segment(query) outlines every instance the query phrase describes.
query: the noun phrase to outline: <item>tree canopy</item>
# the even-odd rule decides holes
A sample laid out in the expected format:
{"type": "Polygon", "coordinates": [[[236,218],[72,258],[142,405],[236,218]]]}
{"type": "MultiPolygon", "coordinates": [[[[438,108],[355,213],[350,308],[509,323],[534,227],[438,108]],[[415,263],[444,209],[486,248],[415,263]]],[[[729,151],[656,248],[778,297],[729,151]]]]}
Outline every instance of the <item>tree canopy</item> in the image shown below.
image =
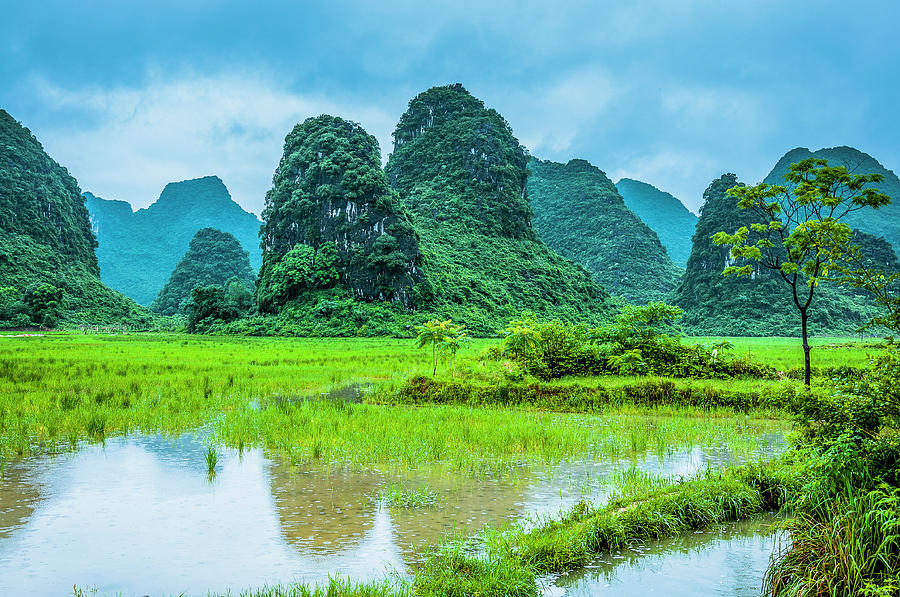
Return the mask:
{"type": "Polygon", "coordinates": [[[737,200],[737,207],[747,212],[750,221],[733,233],[719,231],[711,238],[716,245],[731,247],[729,256],[738,263],[727,264],[722,275],[753,276],[761,267],[775,273],[790,289],[790,299],[799,314],[805,361],[805,384],[809,386],[811,374],[808,320],[820,283],[851,254],[858,250],[851,227],[843,221],[849,214],[867,208],[878,208],[890,203],[891,198],[868,185],[884,180],[880,174],[852,174],[843,166],[829,166],[825,159],[808,158],[790,166],[784,178],[788,186],[761,184],[751,187],[736,185],[726,192],[737,200]]]}
{"type": "MultiPolygon", "coordinates": [[[[737,206],[737,200],[728,194],[728,190],[741,185],[734,174],[726,174],[712,182],[704,194],[704,203],[692,242],[693,246],[684,276],[673,294],[672,302],[685,310],[682,325],[687,333],[696,335],[753,336],[800,336],[801,323],[792,304],[791,293],[777,272],[757,265],[748,276],[721,276],[722,270],[736,263],[728,247],[716,245],[711,238],[719,231],[735,231],[743,226],[763,222],[737,206]]],[[[810,314],[809,327],[811,334],[852,334],[876,313],[877,309],[870,297],[857,291],[825,285],[817,300],[819,307],[810,314]]],[[[884,241],[854,230],[855,243],[866,248],[866,253],[883,255],[890,261],[894,252],[884,241]]],[[[756,233],[750,230],[750,239],[756,233]]]]}

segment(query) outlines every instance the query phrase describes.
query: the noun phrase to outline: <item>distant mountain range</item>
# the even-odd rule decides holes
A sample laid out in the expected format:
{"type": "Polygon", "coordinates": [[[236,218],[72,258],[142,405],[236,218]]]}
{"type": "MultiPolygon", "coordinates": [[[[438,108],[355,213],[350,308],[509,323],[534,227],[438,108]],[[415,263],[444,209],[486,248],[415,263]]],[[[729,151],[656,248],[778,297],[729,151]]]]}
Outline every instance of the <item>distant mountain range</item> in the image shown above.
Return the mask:
{"type": "Polygon", "coordinates": [[[147,208],[133,212],[128,202],[102,199],[88,192],[84,193],[93,231],[98,241],[97,254],[101,278],[110,286],[144,305],[149,305],[166,283],[197,231],[203,228],[210,227],[232,234],[249,254],[252,267],[257,272],[261,264],[261,250],[259,246],[259,235],[260,222],[256,216],[243,210],[231,197],[222,180],[214,175],[206,177],[167,184],[157,201],[147,208]]]}
{"type": "MultiPolygon", "coordinates": [[[[238,276],[249,290],[259,270],[259,312],[288,315],[282,333],[401,333],[423,317],[451,317],[480,334],[492,333],[523,310],[592,324],[607,318],[616,306],[609,293],[635,303],[664,299],[685,308],[687,329],[694,334],[772,335],[797,333],[799,323],[786,297],[787,287],[771,272],[758,270],[749,278],[724,278],[720,273],[730,261],[727,249],[713,245],[710,235],[722,230],[730,232],[749,222],[726,191],[740,182],[732,173],[715,179],[706,191],[699,219],[673,196],[641,181],[624,178],[614,185],[600,168],[577,158],[565,164],[530,158],[503,117],[457,84],[432,88],[413,98],[394,131],[394,146],[386,168],[381,168],[377,141],[356,123],[325,115],[300,123],[288,136],[264,211],[265,224],[234,202],[221,179],[211,176],[167,184],[156,203],[135,212],[126,201],[105,200],[80,189],[72,176],[46,154],[37,139],[5,111],[0,112],[0,317],[5,323],[24,320],[28,293],[45,282],[65,291],[67,322],[150,321],[148,312],[116,290],[147,306],[159,295],[158,310],[176,313],[193,285],[238,276]],[[261,233],[266,245],[265,261],[260,246],[261,233]]],[[[866,209],[847,217],[861,246],[884,268],[900,268],[894,248],[900,245],[900,179],[871,156],[852,147],[793,149],[780,158],[764,182],[780,185],[790,164],[814,156],[856,172],[882,174],[880,189],[898,201],[877,211],[866,209]]],[[[873,313],[872,299],[858,291],[825,286],[817,299],[811,324],[817,333],[851,333],[873,313]]]]}
{"type": "Polygon", "coordinates": [[[656,233],[674,263],[683,269],[686,265],[691,251],[691,240],[697,223],[698,217],[686,208],[682,202],[672,195],[644,182],[624,177],[615,184],[624,201],[625,205],[656,233]]]}

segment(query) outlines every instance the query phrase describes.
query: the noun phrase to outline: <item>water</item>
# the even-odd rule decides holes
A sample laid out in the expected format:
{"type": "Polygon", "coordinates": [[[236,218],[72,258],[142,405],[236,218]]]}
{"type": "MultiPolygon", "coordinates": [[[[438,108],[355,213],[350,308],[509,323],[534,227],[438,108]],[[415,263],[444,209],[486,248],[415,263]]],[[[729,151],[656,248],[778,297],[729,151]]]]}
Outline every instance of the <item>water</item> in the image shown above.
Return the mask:
{"type": "MultiPolygon", "coordinates": [[[[600,481],[614,470],[633,466],[658,473],[687,475],[737,459],[728,450],[699,448],[621,461],[580,461],[522,470],[508,478],[475,479],[438,469],[402,475],[388,471],[351,472],[294,466],[258,451],[220,450],[215,478],[207,476],[206,444],[186,434],[175,440],[154,436],[116,438],[63,455],[30,458],[8,465],[0,485],[0,595],[71,595],[73,585],[98,588],[101,594],[144,595],[195,594],[255,587],[276,583],[327,581],[329,574],[362,580],[405,574],[424,548],[455,532],[471,536],[486,525],[500,525],[530,517],[554,514],[583,498],[602,503],[609,489],[600,481]],[[382,507],[375,496],[390,482],[410,489],[426,485],[439,496],[436,506],[412,510],[382,507]]],[[[771,438],[765,453],[783,446],[783,440],[771,438]]]]}
{"type": "Polygon", "coordinates": [[[782,536],[776,529],[780,520],[767,516],[724,525],[675,538],[651,542],[645,545],[604,555],[585,568],[562,576],[544,590],[546,595],[586,596],[663,595],[685,597],[760,597],[763,577],[782,536]]]}

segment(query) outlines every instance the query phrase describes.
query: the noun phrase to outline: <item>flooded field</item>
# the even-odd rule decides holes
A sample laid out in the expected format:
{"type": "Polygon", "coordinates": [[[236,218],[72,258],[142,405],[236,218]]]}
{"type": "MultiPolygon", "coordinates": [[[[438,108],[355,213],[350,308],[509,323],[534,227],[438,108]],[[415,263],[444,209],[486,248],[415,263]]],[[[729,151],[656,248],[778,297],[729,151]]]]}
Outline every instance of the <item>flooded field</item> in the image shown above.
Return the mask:
{"type": "Polygon", "coordinates": [[[784,539],[783,534],[777,531],[780,519],[772,516],[764,516],[720,526],[671,539],[657,541],[606,555],[582,569],[556,579],[545,591],[545,595],[589,596],[652,595],[666,595],[684,597],[758,597],[761,593],[762,580],[769,565],[774,551],[784,539]]]}
{"type": "MultiPolygon", "coordinates": [[[[219,450],[214,475],[208,474],[207,444],[188,433],[174,440],[152,435],[115,438],[62,455],[28,458],[8,464],[0,482],[0,594],[71,594],[72,586],[96,587],[101,594],[149,595],[200,594],[280,583],[325,581],[332,574],[363,580],[394,574],[405,576],[426,547],[454,534],[473,535],[486,525],[498,526],[556,513],[582,499],[601,504],[611,491],[610,478],[614,472],[635,468],[660,475],[690,475],[710,467],[782,451],[784,438],[776,433],[760,438],[758,451],[735,453],[723,447],[700,447],[619,459],[576,459],[555,465],[532,465],[501,477],[478,477],[438,468],[405,473],[374,468],[363,471],[295,465],[259,450],[219,450]]],[[[696,535],[685,540],[700,541],[701,548],[659,546],[666,555],[622,554],[607,563],[599,562],[581,577],[560,579],[555,590],[575,594],[593,594],[601,584],[627,583],[658,557],[674,567],[687,550],[696,560],[714,540],[696,535]]],[[[762,573],[747,572],[757,587],[762,573]]]]}

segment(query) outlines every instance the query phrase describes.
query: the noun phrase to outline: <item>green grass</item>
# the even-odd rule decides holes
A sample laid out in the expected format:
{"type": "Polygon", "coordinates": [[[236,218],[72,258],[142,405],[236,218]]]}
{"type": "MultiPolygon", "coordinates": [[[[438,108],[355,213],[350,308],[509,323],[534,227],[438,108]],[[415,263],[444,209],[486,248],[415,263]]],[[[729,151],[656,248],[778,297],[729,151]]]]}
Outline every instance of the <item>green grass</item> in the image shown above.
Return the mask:
{"type": "MultiPolygon", "coordinates": [[[[752,355],[755,360],[774,367],[781,371],[804,368],[804,355],[800,338],[782,337],[688,337],[683,341],[694,343],[709,343],[725,340],[734,343],[734,349],[726,351],[736,356],[752,355]]],[[[815,368],[824,368],[848,366],[861,367],[868,364],[870,357],[880,352],[883,348],[883,344],[879,339],[844,337],[814,337],[809,340],[811,347],[811,366],[815,368]]]]}
{"type": "Polygon", "coordinates": [[[766,433],[786,430],[787,424],[764,417],[735,416],[733,409],[610,409],[601,413],[577,415],[489,407],[443,406],[438,407],[388,406],[321,399],[322,393],[352,383],[381,383],[386,392],[410,375],[428,371],[428,351],[416,351],[408,340],[311,340],[139,335],[108,337],[71,335],[42,338],[6,338],[0,346],[0,455],[7,458],[42,450],[70,449],[83,439],[99,441],[108,436],[137,432],[177,433],[209,424],[214,440],[235,447],[261,446],[283,453],[296,463],[367,467],[384,464],[407,468],[438,464],[475,474],[501,474],[524,464],[587,456],[598,458],[626,456],[648,449],[659,451],[702,445],[749,445],[766,433]]]}
{"type": "Polygon", "coordinates": [[[438,504],[440,497],[438,493],[427,486],[427,484],[417,487],[403,487],[401,484],[394,482],[381,489],[375,499],[378,504],[390,508],[404,509],[408,510],[434,507],[438,504]]]}

